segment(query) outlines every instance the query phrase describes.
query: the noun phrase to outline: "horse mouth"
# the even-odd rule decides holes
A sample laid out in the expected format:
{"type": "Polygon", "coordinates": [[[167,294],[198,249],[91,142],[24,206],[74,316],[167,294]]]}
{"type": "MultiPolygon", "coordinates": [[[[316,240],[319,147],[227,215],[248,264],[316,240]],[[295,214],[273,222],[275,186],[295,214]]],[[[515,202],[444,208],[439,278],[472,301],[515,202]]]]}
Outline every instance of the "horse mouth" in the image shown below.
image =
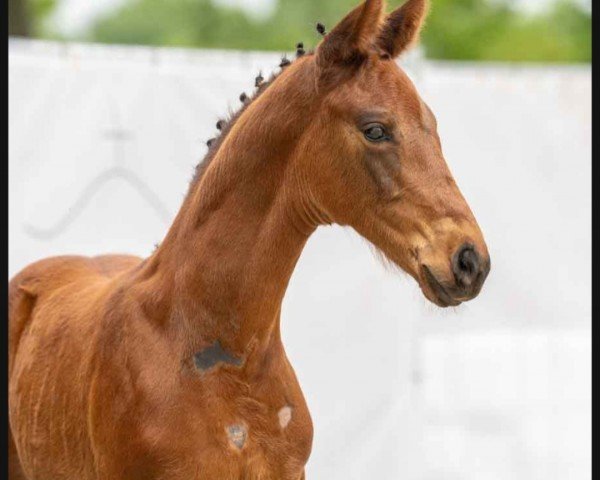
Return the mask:
{"type": "Polygon", "coordinates": [[[429,290],[432,294],[430,297],[424,289],[425,296],[438,306],[442,307],[457,306],[463,302],[452,297],[438,280],[427,265],[422,266],[423,275],[429,290]]]}

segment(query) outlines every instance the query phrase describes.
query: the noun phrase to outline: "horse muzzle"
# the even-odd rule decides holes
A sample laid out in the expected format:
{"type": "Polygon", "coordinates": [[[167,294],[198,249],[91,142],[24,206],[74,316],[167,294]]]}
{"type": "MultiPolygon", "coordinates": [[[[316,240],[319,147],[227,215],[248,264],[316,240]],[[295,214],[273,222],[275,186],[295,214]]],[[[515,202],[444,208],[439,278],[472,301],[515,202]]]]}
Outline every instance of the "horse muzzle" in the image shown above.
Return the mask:
{"type": "Polygon", "coordinates": [[[458,248],[450,260],[451,270],[450,275],[441,272],[432,265],[421,264],[421,287],[426,297],[440,307],[456,306],[474,298],[478,295],[489,273],[491,264],[489,255],[482,256],[472,244],[465,243],[458,248]]]}

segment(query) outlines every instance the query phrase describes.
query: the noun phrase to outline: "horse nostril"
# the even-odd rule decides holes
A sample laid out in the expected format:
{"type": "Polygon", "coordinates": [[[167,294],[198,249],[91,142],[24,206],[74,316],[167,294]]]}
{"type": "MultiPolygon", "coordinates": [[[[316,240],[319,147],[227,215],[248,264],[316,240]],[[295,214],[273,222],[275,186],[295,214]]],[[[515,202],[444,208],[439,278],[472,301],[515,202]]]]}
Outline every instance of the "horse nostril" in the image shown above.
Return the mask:
{"type": "Polygon", "coordinates": [[[467,288],[471,286],[478,276],[479,272],[480,260],[479,256],[471,245],[463,245],[454,256],[453,261],[453,268],[455,279],[458,285],[467,288]]]}

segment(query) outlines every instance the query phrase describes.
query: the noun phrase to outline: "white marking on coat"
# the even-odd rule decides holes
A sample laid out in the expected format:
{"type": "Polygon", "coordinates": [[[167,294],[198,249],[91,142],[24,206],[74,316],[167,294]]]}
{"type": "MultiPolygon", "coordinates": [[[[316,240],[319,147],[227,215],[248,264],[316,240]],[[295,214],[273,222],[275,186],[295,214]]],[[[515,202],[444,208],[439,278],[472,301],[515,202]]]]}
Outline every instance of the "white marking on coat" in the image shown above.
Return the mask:
{"type": "Polygon", "coordinates": [[[292,408],[289,406],[285,406],[279,410],[278,414],[279,424],[282,429],[286,428],[287,426],[291,420],[292,416],[292,408]]]}

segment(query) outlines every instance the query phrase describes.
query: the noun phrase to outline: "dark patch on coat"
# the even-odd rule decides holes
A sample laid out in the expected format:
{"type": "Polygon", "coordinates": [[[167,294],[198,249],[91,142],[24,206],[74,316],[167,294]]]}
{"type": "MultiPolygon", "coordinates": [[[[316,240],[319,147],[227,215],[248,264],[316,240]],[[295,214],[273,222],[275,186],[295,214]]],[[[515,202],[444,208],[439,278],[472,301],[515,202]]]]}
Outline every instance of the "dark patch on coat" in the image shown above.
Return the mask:
{"type": "Polygon", "coordinates": [[[227,428],[227,433],[230,440],[238,449],[242,449],[246,441],[247,437],[247,432],[243,425],[233,425],[227,428]]]}
{"type": "Polygon", "coordinates": [[[213,344],[198,352],[194,356],[194,365],[201,371],[205,371],[221,363],[237,366],[242,365],[242,359],[234,356],[225,351],[218,340],[213,344]]]}

